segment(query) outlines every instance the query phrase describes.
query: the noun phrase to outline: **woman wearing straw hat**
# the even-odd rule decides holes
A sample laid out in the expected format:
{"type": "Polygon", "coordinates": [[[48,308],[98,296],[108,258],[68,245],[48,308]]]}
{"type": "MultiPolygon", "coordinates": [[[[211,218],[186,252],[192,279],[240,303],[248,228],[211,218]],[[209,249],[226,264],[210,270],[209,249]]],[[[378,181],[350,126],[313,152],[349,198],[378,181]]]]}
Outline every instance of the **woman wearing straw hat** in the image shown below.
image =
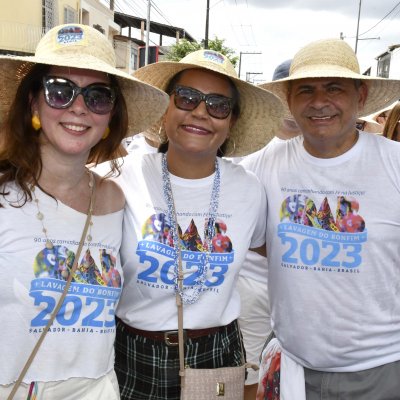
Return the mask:
{"type": "Polygon", "coordinates": [[[355,53],[347,43],[338,39],[326,39],[313,42],[300,49],[293,59],[288,77],[261,85],[279,96],[293,116],[301,130],[300,136],[250,156],[244,162],[244,166],[255,172],[263,183],[268,197],[267,246],[269,261],[268,276],[272,326],[276,337],[266,347],[262,364],[267,374],[260,373],[260,399],[278,392],[285,398],[300,400],[326,399],[379,400],[398,399],[400,391],[400,305],[399,301],[400,209],[400,144],[389,141],[381,136],[356,130],[357,118],[371,114],[399,98],[400,81],[361,75],[355,53]],[[281,372],[272,370],[280,357],[281,372]]]}
{"type": "Polygon", "coordinates": [[[265,219],[259,216],[265,214],[265,194],[257,179],[241,167],[221,158],[223,155],[242,156],[263,147],[279,128],[282,109],[280,101],[270,93],[240,80],[229,60],[221,54],[210,50],[201,50],[190,54],[178,62],[162,62],[144,67],[136,72],[136,77],[165,91],[170,95],[169,107],[157,126],[146,132],[154,139],[161,138],[160,153],[145,155],[141,158],[128,156],[117,180],[126,194],[127,206],[124,221],[123,248],[121,254],[125,278],[123,294],[117,313],[116,368],[122,399],[180,399],[178,336],[178,315],[176,293],[183,302],[185,340],[184,344],[185,364],[193,368],[213,368],[235,366],[243,364],[240,331],[236,321],[240,311],[240,301],[235,285],[246,251],[250,247],[263,247],[265,240],[265,219]],[[184,277],[182,287],[178,284],[179,254],[184,277]]]}
{"type": "MultiPolygon", "coordinates": [[[[34,57],[0,56],[0,124],[0,264],[3,275],[0,285],[1,332],[0,399],[109,400],[119,399],[118,386],[113,368],[115,328],[114,313],[121,292],[122,278],[119,254],[122,232],[122,222],[125,200],[122,192],[114,182],[102,179],[85,167],[87,163],[118,157],[120,142],[126,135],[141,131],[158,120],[166,107],[168,98],[163,92],[116,69],[113,48],[105,36],[89,26],[74,24],[54,27],[39,42],[34,57]],[[61,293],[66,296],[56,312],[61,293]]],[[[118,164],[112,160],[113,171],[118,171],[118,164]]]]}

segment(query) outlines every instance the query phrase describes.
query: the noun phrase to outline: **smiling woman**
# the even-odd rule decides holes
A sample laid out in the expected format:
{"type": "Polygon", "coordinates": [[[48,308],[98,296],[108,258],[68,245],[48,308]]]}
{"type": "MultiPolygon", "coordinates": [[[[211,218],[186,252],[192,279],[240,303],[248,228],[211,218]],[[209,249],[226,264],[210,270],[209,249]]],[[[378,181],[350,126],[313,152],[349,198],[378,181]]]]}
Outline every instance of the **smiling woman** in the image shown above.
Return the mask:
{"type": "MultiPolygon", "coordinates": [[[[220,53],[208,50],[201,50],[190,54],[179,62],[160,62],[138,70],[134,76],[167,92],[169,96],[169,105],[163,117],[146,132],[150,139],[162,143],[158,153],[140,157],[128,155],[117,180],[126,194],[127,203],[124,221],[125,227],[121,255],[125,276],[122,298],[117,313],[116,368],[122,399],[141,398],[152,400],[180,399],[180,377],[185,372],[179,368],[180,356],[185,358],[184,364],[192,368],[203,369],[240,366],[244,361],[240,329],[237,322],[240,309],[239,295],[236,289],[236,281],[248,247],[262,248],[265,242],[266,200],[263,189],[257,179],[241,167],[220,157],[224,155],[244,155],[263,147],[279,129],[282,112],[281,103],[274,95],[239,79],[230,61],[220,53]],[[184,351],[178,351],[177,343],[178,317],[177,300],[183,303],[184,314],[183,325],[186,341],[180,343],[184,351]]],[[[242,382],[236,382],[243,392],[244,376],[242,382]]],[[[240,391],[234,394],[240,398],[240,391]]]]}
{"type": "MultiPolygon", "coordinates": [[[[167,106],[168,98],[162,91],[116,69],[114,51],[106,37],[89,26],[74,24],[55,27],[42,38],[33,57],[0,56],[0,226],[0,270],[9,277],[0,281],[0,312],[2,323],[0,351],[5,362],[0,362],[0,398],[10,400],[42,399],[63,400],[116,400],[120,398],[114,368],[115,310],[120,296],[123,277],[119,255],[122,233],[122,220],[125,201],[122,191],[114,182],[101,178],[86,168],[86,163],[120,156],[120,142],[126,136],[141,131],[158,120],[167,106]]],[[[112,160],[112,173],[119,170],[118,162],[112,160]]]]}

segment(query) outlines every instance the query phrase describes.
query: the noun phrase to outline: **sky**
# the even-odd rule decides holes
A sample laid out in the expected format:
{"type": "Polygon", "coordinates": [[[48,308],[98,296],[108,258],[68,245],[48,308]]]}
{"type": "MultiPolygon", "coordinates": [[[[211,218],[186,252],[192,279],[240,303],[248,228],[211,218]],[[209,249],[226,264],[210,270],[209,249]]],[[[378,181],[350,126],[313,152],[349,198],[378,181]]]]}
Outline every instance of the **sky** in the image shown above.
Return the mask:
{"type": "MultiPolygon", "coordinates": [[[[361,73],[372,67],[372,75],[376,74],[376,57],[386,51],[390,45],[400,44],[400,1],[386,0],[337,0],[333,1],[323,0],[209,0],[209,39],[216,37],[225,40],[225,45],[233,49],[240,60],[240,77],[251,81],[257,84],[271,80],[275,67],[283,61],[292,57],[300,48],[314,40],[329,38],[342,38],[355,50],[358,24],[357,52],[361,73]]],[[[207,0],[151,0],[150,18],[154,21],[183,28],[198,41],[204,40],[206,18],[207,0]]],[[[115,10],[146,19],[148,0],[115,0],[115,10]]],[[[163,37],[163,45],[172,44],[174,40],[163,37]]],[[[150,44],[158,44],[158,36],[150,37],[150,44]]]]}

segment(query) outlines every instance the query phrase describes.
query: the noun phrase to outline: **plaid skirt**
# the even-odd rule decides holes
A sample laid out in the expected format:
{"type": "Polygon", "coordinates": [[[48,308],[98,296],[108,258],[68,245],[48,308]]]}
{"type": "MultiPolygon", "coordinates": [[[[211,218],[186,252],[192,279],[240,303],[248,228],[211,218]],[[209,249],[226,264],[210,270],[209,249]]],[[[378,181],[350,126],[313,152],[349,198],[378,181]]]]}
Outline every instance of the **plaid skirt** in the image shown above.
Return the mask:
{"type": "MultiPolygon", "coordinates": [[[[169,346],[163,341],[156,341],[128,331],[124,323],[117,318],[117,329],[115,347],[116,356],[115,363],[115,370],[117,375],[122,400],[180,400],[179,354],[178,346],[169,346]]],[[[193,368],[216,368],[242,365],[245,357],[242,353],[242,337],[237,321],[234,321],[215,334],[207,335],[193,339],[188,338],[185,342],[185,364],[193,368]]]]}

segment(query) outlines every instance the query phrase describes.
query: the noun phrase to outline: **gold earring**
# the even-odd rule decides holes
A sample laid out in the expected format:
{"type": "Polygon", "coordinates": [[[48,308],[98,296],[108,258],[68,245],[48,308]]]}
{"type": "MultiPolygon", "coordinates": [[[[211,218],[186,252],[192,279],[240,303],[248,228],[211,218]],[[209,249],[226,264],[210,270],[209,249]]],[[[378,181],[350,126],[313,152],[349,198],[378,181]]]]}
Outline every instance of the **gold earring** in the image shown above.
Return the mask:
{"type": "Polygon", "coordinates": [[[37,131],[41,129],[41,122],[39,116],[36,114],[34,114],[31,119],[31,123],[34,130],[37,131]]]}
{"type": "Polygon", "coordinates": [[[105,130],[105,131],[102,137],[103,140],[107,138],[109,136],[110,132],[110,128],[108,126],[105,130]]]}

